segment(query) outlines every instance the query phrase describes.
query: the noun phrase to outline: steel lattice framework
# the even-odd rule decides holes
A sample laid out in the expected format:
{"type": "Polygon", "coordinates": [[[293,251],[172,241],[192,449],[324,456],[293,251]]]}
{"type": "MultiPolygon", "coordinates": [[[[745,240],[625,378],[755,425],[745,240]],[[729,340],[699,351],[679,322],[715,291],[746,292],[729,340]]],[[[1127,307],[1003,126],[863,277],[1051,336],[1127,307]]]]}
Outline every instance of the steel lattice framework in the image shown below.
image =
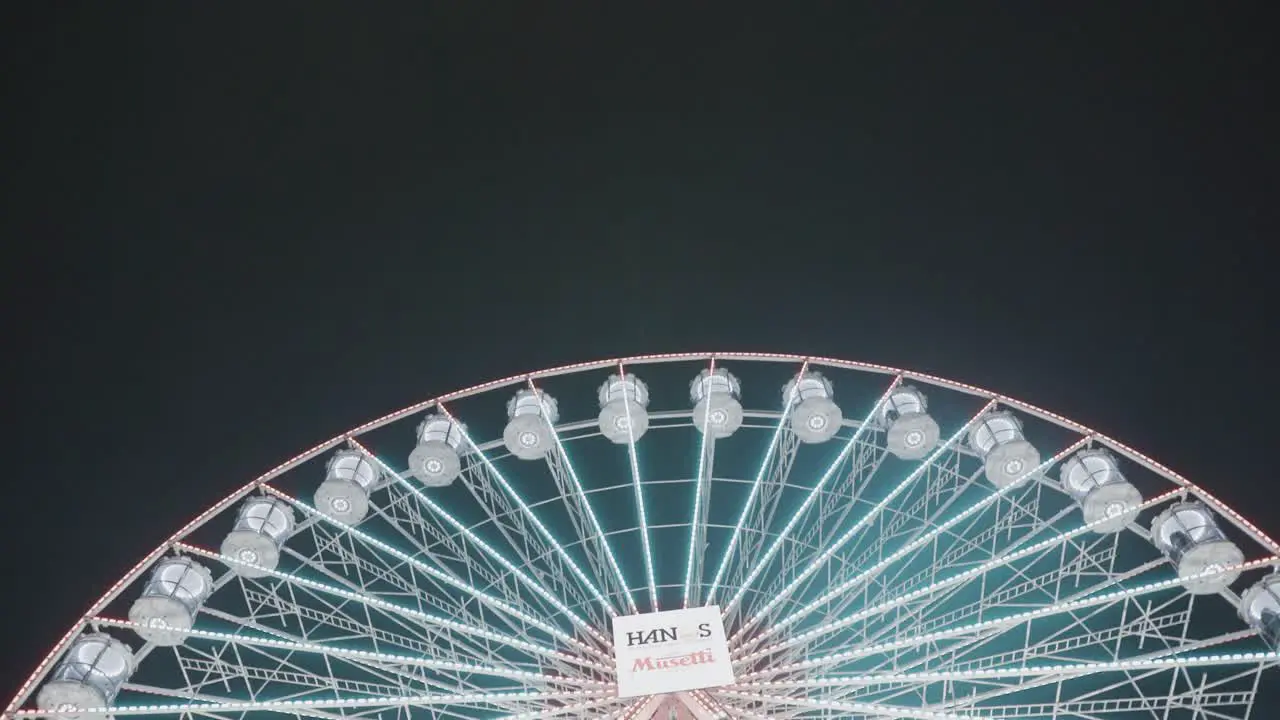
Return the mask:
{"type": "Polygon", "coordinates": [[[1280,565],[1278,544],[1209,493],[1143,454],[1058,415],[980,388],[908,371],[825,358],[749,353],[642,355],[567,366],[475,386],[384,416],[295,456],[198,515],[106,592],[51,650],[3,714],[7,718],[160,715],[230,719],[266,712],[313,718],[690,718],[1249,718],[1280,658],[1261,623],[1239,610],[1280,565]],[[732,686],[641,698],[617,698],[609,630],[611,616],[703,604],[722,607],[737,678],[732,686]],[[187,557],[213,572],[193,625],[177,644],[152,642],[130,609],[159,563],[187,557]],[[104,634],[128,644],[135,666],[101,706],[40,707],[37,696],[84,638],[104,634]],[[274,501],[296,518],[274,564],[225,555],[220,544],[249,498],[274,501]],[[1062,479],[1072,458],[1105,449],[1138,495],[1089,517],[1062,479]],[[312,500],[334,451],[371,461],[367,516],[348,524],[312,500]],[[1205,512],[1238,555],[1186,569],[1187,537],[1162,545],[1151,524],[1191,506],[1205,512]],[[458,479],[445,487],[418,481],[407,460],[422,437],[411,426],[427,415],[447,424],[458,452],[458,479]],[[922,458],[904,460],[892,451],[895,392],[915,388],[941,434],[922,458]],[[714,403],[691,407],[688,381],[728,370],[740,381],[741,426],[731,433],[706,432],[714,403]],[[1008,414],[1039,453],[1000,482],[978,428],[1008,414]],[[531,461],[510,450],[516,393],[527,413],[548,420],[545,453],[531,461]],[[621,437],[598,418],[610,384],[641,376],[653,396],[621,393],[621,437]],[[830,436],[799,402],[806,393],[824,395],[843,409],[830,436]]]}

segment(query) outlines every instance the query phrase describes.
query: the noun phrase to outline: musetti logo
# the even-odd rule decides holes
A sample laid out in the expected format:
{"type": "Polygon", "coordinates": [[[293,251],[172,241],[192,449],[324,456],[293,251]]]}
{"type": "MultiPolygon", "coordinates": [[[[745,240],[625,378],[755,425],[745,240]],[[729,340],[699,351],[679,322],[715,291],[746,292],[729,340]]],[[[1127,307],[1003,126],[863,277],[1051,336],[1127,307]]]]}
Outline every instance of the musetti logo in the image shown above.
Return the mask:
{"type": "Polygon", "coordinates": [[[654,671],[659,671],[711,663],[715,661],[713,652],[709,649],[701,649],[694,652],[655,657],[653,656],[637,658],[633,661],[631,671],[635,673],[654,671]]]}
{"type": "Polygon", "coordinates": [[[616,678],[619,698],[634,697],[724,686],[734,683],[733,669],[724,632],[720,608],[715,606],[697,606],[677,610],[659,611],[612,618],[616,678]]]}

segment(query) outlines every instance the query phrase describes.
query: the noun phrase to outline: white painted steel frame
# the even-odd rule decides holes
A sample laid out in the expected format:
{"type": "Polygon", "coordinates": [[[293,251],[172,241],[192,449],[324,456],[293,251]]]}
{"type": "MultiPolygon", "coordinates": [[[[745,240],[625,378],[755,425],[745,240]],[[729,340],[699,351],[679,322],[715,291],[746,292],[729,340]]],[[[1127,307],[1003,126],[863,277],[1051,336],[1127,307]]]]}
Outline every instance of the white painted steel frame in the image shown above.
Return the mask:
{"type": "MultiPolygon", "coordinates": [[[[1136,523],[1120,535],[1094,535],[1043,473],[1085,445],[1103,446],[1171,485],[1132,511],[1133,518],[1181,498],[1197,497],[1234,528],[1251,561],[1205,574],[1276,568],[1278,543],[1207,492],[1141,453],[1051,412],[970,385],[888,367],[823,358],[752,353],[642,355],[566,366],[478,385],[386,415],[305,451],[249,483],[192,520],[112,586],[56,644],[5,710],[5,718],[42,715],[29,706],[34,691],[75,637],[88,628],[128,631],[135,625],[103,613],[161,557],[174,551],[226,568],[241,563],[187,540],[208,522],[257,490],[292,503],[301,521],[277,568],[252,581],[226,573],[217,579],[219,598],[235,597],[237,609],[210,605],[181,648],[141,647],[142,668],[164,666],[176,674],[164,685],[137,676],[125,687],[132,697],[157,696],[157,704],[116,703],[111,714],[237,717],[262,710],[309,717],[621,717],[884,717],[941,718],[1068,717],[1247,718],[1265,670],[1280,663],[1277,653],[1245,645],[1254,633],[1238,621],[1205,634],[1203,617],[1230,624],[1231,589],[1218,598],[1190,596],[1151,547],[1136,523]],[[502,441],[467,437],[461,482],[487,517],[483,528],[460,519],[358,438],[431,409],[449,415],[457,400],[591,370],[643,373],[643,365],[699,362],[704,369],[754,361],[792,364],[792,377],[823,368],[885,375],[884,393],[830,442],[808,451],[787,428],[788,401],[781,410],[749,411],[742,432],[760,434],[762,461],[752,480],[715,476],[716,439],[702,436],[691,478],[645,478],[633,434],[624,445],[630,478],[611,484],[583,483],[569,452],[595,435],[592,420],[559,422],[545,465],[559,498],[528,501],[497,465],[502,441]],[[665,590],[686,604],[722,602],[739,677],[735,686],[632,701],[613,697],[607,618],[614,613],[655,610],[665,590]],[[972,396],[982,405],[911,472],[888,484],[878,475],[885,457],[883,430],[874,423],[880,402],[904,380],[972,396]],[[385,532],[344,525],[269,483],[343,443],[370,454],[387,470],[369,525],[385,532]],[[1075,436],[1018,484],[997,490],[985,483],[962,438],[982,413],[999,406],[1066,429],[1075,436]],[[646,491],[672,483],[692,485],[690,520],[677,526],[650,523],[646,491]],[[595,510],[622,488],[631,491],[636,525],[609,531],[595,510]],[[713,522],[706,512],[718,492],[738,485],[746,498],[733,525],[713,522]],[[643,582],[629,581],[614,549],[632,541],[640,536],[643,582]],[[818,477],[800,482],[790,476],[799,455],[823,459],[818,477]],[[651,538],[673,530],[689,540],[679,552],[656,548],[651,538]],[[654,569],[665,553],[665,565],[680,565],[682,583],[659,583],[654,569]],[[727,548],[703,558],[700,551],[711,531],[728,536],[727,548]],[[574,537],[544,521],[555,505],[569,517],[574,537]],[[803,497],[796,510],[782,510],[787,496],[803,497]]],[[[646,440],[692,423],[691,411],[653,411],[646,440]]]]}

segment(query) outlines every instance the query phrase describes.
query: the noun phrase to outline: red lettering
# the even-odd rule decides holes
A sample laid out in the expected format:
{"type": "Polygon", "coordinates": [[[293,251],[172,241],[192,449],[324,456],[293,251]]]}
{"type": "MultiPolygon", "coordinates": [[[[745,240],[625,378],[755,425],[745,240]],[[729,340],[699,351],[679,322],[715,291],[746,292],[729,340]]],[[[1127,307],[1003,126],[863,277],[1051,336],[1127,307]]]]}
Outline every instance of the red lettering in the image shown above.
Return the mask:
{"type": "Polygon", "coordinates": [[[684,655],[669,657],[661,657],[657,658],[650,656],[633,660],[632,672],[664,670],[714,662],[714,656],[711,650],[704,649],[684,655]]]}

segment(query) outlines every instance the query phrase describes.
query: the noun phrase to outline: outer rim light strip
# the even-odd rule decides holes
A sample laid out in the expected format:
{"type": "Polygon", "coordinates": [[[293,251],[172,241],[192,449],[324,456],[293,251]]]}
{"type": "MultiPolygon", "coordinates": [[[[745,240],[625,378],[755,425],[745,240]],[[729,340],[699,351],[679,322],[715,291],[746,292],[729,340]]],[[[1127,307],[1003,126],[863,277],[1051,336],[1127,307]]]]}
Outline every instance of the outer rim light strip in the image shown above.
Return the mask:
{"type": "MultiPolygon", "coordinates": [[[[829,623],[831,630],[836,630],[863,619],[873,617],[915,600],[951,586],[974,579],[993,569],[1049,549],[1091,531],[1099,525],[1112,520],[1108,518],[1090,523],[1070,531],[1044,539],[1006,556],[996,558],[922,588],[908,592],[874,606],[861,609],[846,617],[829,623]]],[[[1168,491],[1126,511],[1125,514],[1136,516],[1143,510],[1153,507],[1181,494],[1181,490],[1176,489],[1168,491]]],[[[789,647],[785,640],[751,654],[750,658],[789,647]]],[[[740,651],[744,651],[756,643],[755,639],[741,647],[740,651]]]]}
{"type": "MultiPolygon", "coordinates": [[[[356,437],[446,402],[502,388],[524,381],[530,374],[526,372],[469,386],[383,414],[303,450],[267,470],[198,514],[158,545],[98,597],[41,658],[12,696],[5,712],[14,712],[93,616],[118,597],[123,588],[134,581],[174,544],[251,492],[322,453],[356,437]]],[[[1086,426],[1027,402],[973,385],[933,375],[884,365],[819,356],[811,358],[815,365],[857,372],[888,375],[903,374],[910,380],[947,390],[982,398],[995,396],[1002,403],[1048,422],[1081,434],[1097,433],[1086,426]]],[[[1267,547],[1272,553],[1280,554],[1280,545],[1255,524],[1204,489],[1153,458],[1106,435],[1098,434],[1102,444],[1165,480],[1189,492],[1229,519],[1254,541],[1267,547]]],[[[623,358],[627,363],[640,364],[702,361],[713,355],[732,361],[775,363],[794,363],[807,359],[803,356],[781,353],[726,351],[715,352],[699,351],[680,353],[650,353],[623,358]]],[[[567,364],[538,370],[531,374],[540,377],[557,376],[609,367],[618,362],[618,358],[567,364]]]]}
{"type": "Polygon", "coordinates": [[[269,576],[306,588],[350,600],[444,628],[505,644],[534,653],[600,669],[607,669],[604,665],[535,643],[474,627],[463,623],[405,607],[360,593],[355,593],[291,574],[273,570],[184,543],[176,543],[175,547],[196,555],[221,562],[228,566],[242,566],[252,568],[269,576]]]}
{"type": "MultiPolygon", "coordinates": [[[[645,502],[642,488],[633,424],[631,420],[629,393],[624,390],[622,394],[624,410],[628,418],[627,428],[628,436],[628,456],[636,500],[641,533],[646,575],[652,612],[659,611],[659,606],[645,502]]],[[[627,378],[625,367],[620,361],[618,367],[621,379],[624,383],[627,378]]],[[[620,578],[622,572],[618,570],[620,578]]]]}
{"type": "Polygon", "coordinates": [[[1138,659],[1106,662],[991,668],[972,670],[873,674],[820,678],[804,681],[787,680],[775,681],[753,681],[744,683],[738,687],[791,688],[808,688],[928,682],[1060,674],[1091,674],[1122,671],[1207,666],[1241,665],[1280,661],[1280,652],[1267,651],[1222,654],[1203,656],[1138,659]]]}
{"type": "MultiPolygon", "coordinates": [[[[562,683],[609,688],[616,687],[613,683],[569,676],[551,675],[501,667],[434,659],[413,655],[402,655],[327,646],[319,644],[281,640],[235,633],[193,629],[183,631],[183,635],[218,642],[229,642],[241,645],[270,648],[291,652],[302,652],[352,660],[366,660],[415,666],[444,671],[454,671],[547,683],[562,683]]],[[[147,629],[144,625],[126,620],[101,617],[93,621],[104,626],[134,630],[147,629]]]]}
{"type": "Polygon", "coordinates": [[[805,376],[809,363],[806,358],[796,376],[797,381],[793,383],[771,441],[738,520],[707,595],[704,605],[712,605],[717,591],[737,544],[747,516],[759,492],[760,486],[774,456],[777,452],[782,434],[789,418],[799,387],[798,378],[805,376]]]}
{"type": "Polygon", "coordinates": [[[855,432],[810,491],[803,502],[744,581],[726,607],[726,614],[739,603],[753,582],[780,548],[805,512],[818,497],[822,489],[833,476],[857,445],[867,431],[875,417],[902,381],[902,376],[897,376],[878,400],[855,432]]]}
{"type": "Polygon", "coordinates": [[[829,589],[818,598],[778,621],[771,627],[742,646],[743,651],[800,620],[830,600],[862,582],[874,578],[875,574],[925,545],[951,528],[1003,498],[1010,492],[1021,487],[1027,480],[1044,471],[1089,442],[1092,438],[1084,437],[1025,473],[1014,482],[977,502],[947,521],[932,527],[928,532],[916,538],[873,565],[836,586],[829,589]]]}
{"type": "MultiPolygon", "coordinates": [[[[607,695],[603,691],[538,692],[503,691],[488,693],[414,695],[301,700],[273,700],[253,702],[206,703],[184,703],[173,705],[140,705],[76,709],[75,714],[79,716],[89,715],[128,716],[188,713],[250,712],[259,710],[285,712],[295,709],[319,709],[334,708],[425,705],[425,706],[492,704],[515,701],[530,702],[596,697],[607,695]]],[[[34,717],[63,718],[68,714],[54,710],[23,710],[12,713],[12,717],[34,717]]]]}
{"type": "MultiPolygon", "coordinates": [[[[604,532],[593,509],[565,447],[554,424],[546,419],[550,417],[544,394],[534,383],[531,376],[527,381],[528,386],[539,400],[539,405],[558,451],[564,462],[565,469],[587,513],[589,519],[605,551],[607,561],[617,577],[628,607],[634,612],[638,611],[628,583],[607,540],[607,536],[604,532]]],[[[610,613],[613,614],[612,603],[609,603],[610,613]]]]}
{"type": "MultiPolygon", "coordinates": [[[[708,446],[710,433],[709,420],[711,409],[711,404],[708,400],[704,409],[704,418],[703,431],[699,449],[699,457],[695,482],[695,500],[690,533],[683,591],[683,607],[688,608],[692,587],[692,578],[695,552],[697,552],[698,525],[702,506],[704,489],[703,478],[707,456],[708,446]]],[[[716,368],[714,355],[709,364],[708,377],[713,376],[716,368]]],[[[709,397],[704,390],[704,398],[709,397]]]]}
{"type": "MultiPolygon", "coordinates": [[[[1215,577],[1233,572],[1241,572],[1280,564],[1280,557],[1267,557],[1186,577],[1178,577],[1154,582],[1123,590],[1113,591],[1071,601],[1059,603],[1007,616],[895,641],[860,647],[855,649],[795,662],[768,669],[769,672],[805,669],[824,662],[839,661],[875,654],[900,647],[907,647],[966,634],[986,629],[1018,624],[1025,621],[1141,596],[1150,593],[1174,588],[1194,579],[1215,577]]],[[[791,639],[796,640],[817,635],[827,631],[824,625],[791,639]]],[[[754,672],[743,678],[758,677],[763,672],[754,672]]],[[[751,658],[745,658],[734,663],[740,663],[751,658]]],[[[760,656],[758,652],[751,657],[760,656]]]]}
{"type": "Polygon", "coordinates": [[[514,489],[504,476],[499,472],[492,462],[477,446],[461,424],[443,405],[438,405],[439,410],[457,424],[464,440],[480,460],[484,466],[517,504],[543,536],[560,555],[562,559],[588,591],[598,600],[611,615],[616,611],[608,600],[583,572],[565,549],[555,538],[514,489]]]}
{"type": "MultiPolygon", "coordinates": [[[[804,356],[782,353],[727,351],[713,352],[701,351],[682,353],[653,353],[568,364],[501,378],[460,389],[383,415],[309,449],[282,463],[231,495],[232,499],[240,497],[253,486],[270,480],[306,460],[350,438],[381,427],[442,403],[512,385],[532,377],[549,377],[609,367],[619,362],[639,364],[701,361],[713,356],[733,361],[787,363],[805,361],[820,366],[856,372],[903,376],[909,380],[948,390],[983,398],[995,397],[1002,403],[1079,434],[1098,436],[1103,444],[1168,480],[1191,491],[1213,508],[1235,520],[1246,533],[1275,553],[1280,554],[1280,545],[1254,524],[1207,491],[1154,459],[1116,440],[1058,414],[1024,401],[970,384],[951,380],[935,375],[878,364],[852,361],[823,356],[804,356]]],[[[210,507],[197,521],[213,513],[210,507]]],[[[28,683],[23,685],[23,693],[30,688],[28,683]]]]}
{"type": "Polygon", "coordinates": [[[279,497],[299,508],[308,515],[320,517],[372,547],[377,548],[410,565],[436,580],[468,594],[504,613],[521,620],[546,632],[556,638],[578,647],[602,660],[612,660],[607,655],[594,648],[580,642],[564,631],[519,609],[500,599],[484,593],[466,583],[454,578],[435,568],[430,567],[397,549],[321,512],[305,503],[269,486],[266,491],[279,497]]]}
{"type": "Polygon", "coordinates": [[[534,592],[571,619],[573,623],[610,647],[611,643],[589,623],[575,613],[551,592],[530,577],[484,541],[462,523],[420,491],[367,448],[352,438],[350,444],[363,453],[409,491],[420,502],[446,521],[474,544],[494,559],[514,576],[534,592]]]}
{"type": "Polygon", "coordinates": [[[735,634],[733,639],[740,637],[787,597],[814,572],[818,569],[868,524],[902,492],[926,472],[943,454],[953,451],[952,446],[957,444],[968,430],[992,408],[997,404],[995,399],[987,401],[979,411],[956,433],[920,463],[918,467],[913,471],[880,502],[874,506],[828,548],[811,561],[775,598],[767,602],[762,608],[749,618],[735,634]]]}

